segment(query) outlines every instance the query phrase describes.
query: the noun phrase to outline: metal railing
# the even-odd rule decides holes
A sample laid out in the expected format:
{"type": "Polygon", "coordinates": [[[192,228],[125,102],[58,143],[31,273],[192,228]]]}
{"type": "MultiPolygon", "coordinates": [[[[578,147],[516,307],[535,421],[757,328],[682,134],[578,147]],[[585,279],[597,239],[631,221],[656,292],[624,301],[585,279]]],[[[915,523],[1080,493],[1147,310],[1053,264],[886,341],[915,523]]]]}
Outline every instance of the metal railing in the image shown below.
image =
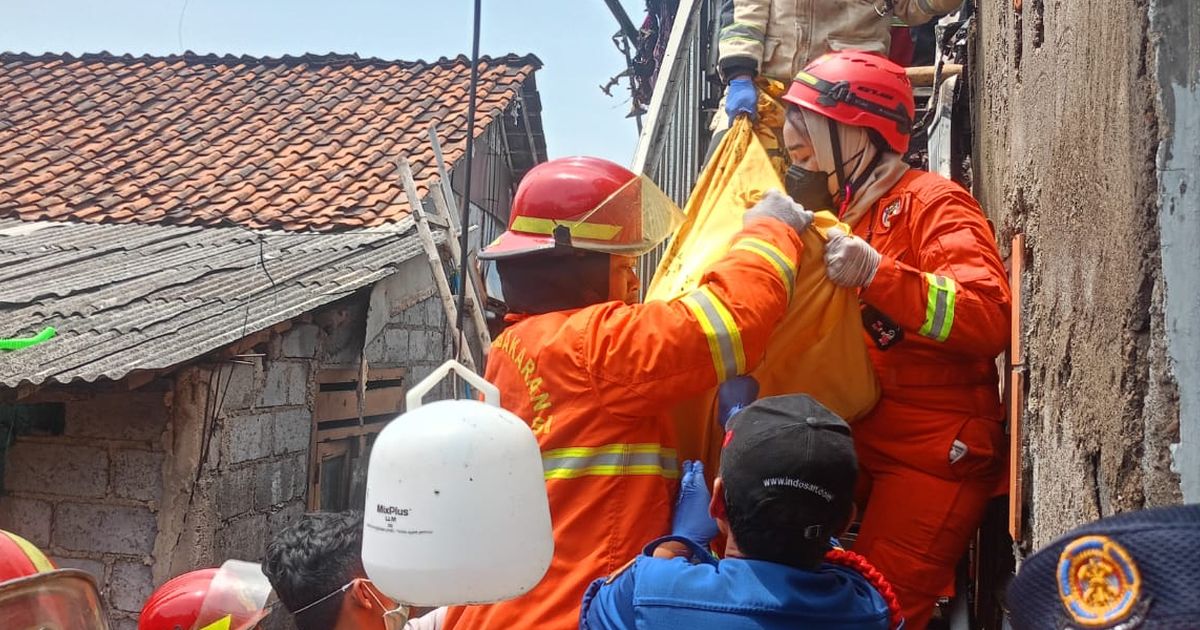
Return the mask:
{"type": "MultiPolygon", "coordinates": [[[[711,136],[709,129],[712,113],[720,97],[720,83],[714,79],[716,71],[716,26],[719,7],[717,0],[681,0],[673,24],[631,170],[646,174],[680,206],[684,207],[702,168],[711,136]]],[[[645,290],[668,244],[664,244],[640,259],[638,270],[645,290]]]]}

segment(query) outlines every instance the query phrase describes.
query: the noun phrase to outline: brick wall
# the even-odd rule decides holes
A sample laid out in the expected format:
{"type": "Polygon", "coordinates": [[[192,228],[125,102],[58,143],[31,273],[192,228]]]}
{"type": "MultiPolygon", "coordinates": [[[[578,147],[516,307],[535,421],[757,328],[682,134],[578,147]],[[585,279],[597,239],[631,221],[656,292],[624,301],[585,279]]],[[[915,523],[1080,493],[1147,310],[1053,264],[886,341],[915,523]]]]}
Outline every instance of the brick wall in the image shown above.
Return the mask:
{"type": "Polygon", "coordinates": [[[95,574],[110,606],[114,630],[135,629],[135,614],[152,589],[151,564],[157,530],[156,518],[157,502],[162,490],[163,437],[170,399],[165,383],[155,383],[150,391],[102,390],[87,388],[55,390],[28,402],[64,402],[66,415],[64,435],[51,437],[19,437],[9,450],[4,481],[6,494],[0,500],[0,527],[20,534],[48,553],[60,567],[76,567],[95,574]]]}

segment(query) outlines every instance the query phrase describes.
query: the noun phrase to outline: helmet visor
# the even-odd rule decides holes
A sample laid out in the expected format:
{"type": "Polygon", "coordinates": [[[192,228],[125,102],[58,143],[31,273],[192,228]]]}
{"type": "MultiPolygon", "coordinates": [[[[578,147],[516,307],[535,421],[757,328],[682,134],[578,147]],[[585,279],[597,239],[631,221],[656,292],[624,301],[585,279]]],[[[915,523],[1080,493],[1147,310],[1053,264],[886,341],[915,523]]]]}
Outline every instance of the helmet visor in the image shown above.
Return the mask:
{"type": "Polygon", "coordinates": [[[191,630],[246,630],[253,627],[268,614],[267,603],[274,591],[259,564],[236,560],[229,560],[224,563],[213,579],[202,603],[196,622],[191,630]]]}
{"type": "Polygon", "coordinates": [[[629,181],[594,208],[577,216],[560,219],[520,216],[514,218],[509,230],[481,253],[480,259],[497,258],[562,246],[602,253],[630,256],[639,256],[650,251],[667,238],[683,223],[684,215],[677,205],[649,178],[643,175],[629,181]]]}
{"type": "Polygon", "coordinates": [[[94,577],[84,571],[73,569],[62,569],[37,574],[9,581],[0,586],[0,619],[4,628],[12,630],[108,630],[106,613],[94,577]]]}

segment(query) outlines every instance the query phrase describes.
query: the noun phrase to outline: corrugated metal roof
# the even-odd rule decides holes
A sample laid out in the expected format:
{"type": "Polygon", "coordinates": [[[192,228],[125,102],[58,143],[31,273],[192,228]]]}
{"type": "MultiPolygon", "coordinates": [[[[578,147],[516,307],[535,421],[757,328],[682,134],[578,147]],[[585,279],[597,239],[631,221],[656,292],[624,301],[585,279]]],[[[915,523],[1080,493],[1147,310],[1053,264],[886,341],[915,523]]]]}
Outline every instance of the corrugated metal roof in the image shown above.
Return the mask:
{"type": "Polygon", "coordinates": [[[14,387],[26,382],[34,384],[121,379],[132,371],[169,368],[336,300],[395,273],[399,264],[423,253],[410,218],[390,228],[325,234],[250,230],[238,228],[31,222],[0,218],[0,337],[29,337],[48,325],[57,328],[57,338],[20,351],[0,352],[0,385],[14,387]]]}

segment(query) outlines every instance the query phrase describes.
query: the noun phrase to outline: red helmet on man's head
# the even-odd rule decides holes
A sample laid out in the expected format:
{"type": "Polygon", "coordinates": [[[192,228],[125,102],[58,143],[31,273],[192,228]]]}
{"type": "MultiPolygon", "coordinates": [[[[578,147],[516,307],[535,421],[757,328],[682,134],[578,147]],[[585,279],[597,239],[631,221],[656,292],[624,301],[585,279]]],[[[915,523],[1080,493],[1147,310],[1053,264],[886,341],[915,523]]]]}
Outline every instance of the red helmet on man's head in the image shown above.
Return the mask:
{"type": "Polygon", "coordinates": [[[569,157],[549,161],[532,168],[522,180],[514,197],[508,230],[479,254],[481,259],[510,258],[564,247],[614,254],[634,256],[647,252],[668,236],[682,220],[682,213],[652,182],[613,162],[593,157],[569,157]]]}
{"type": "Polygon", "coordinates": [[[840,51],[820,56],[799,73],[781,100],[822,115],[844,124],[872,129],[880,135],[893,151],[903,154],[907,151],[913,124],[915,104],[911,83],[902,67],[883,57],[870,53],[855,51],[840,51]]]}
{"type": "Polygon", "coordinates": [[[41,550],[25,539],[8,531],[0,530],[0,582],[6,581],[54,570],[55,566],[44,554],[41,550]]]}

